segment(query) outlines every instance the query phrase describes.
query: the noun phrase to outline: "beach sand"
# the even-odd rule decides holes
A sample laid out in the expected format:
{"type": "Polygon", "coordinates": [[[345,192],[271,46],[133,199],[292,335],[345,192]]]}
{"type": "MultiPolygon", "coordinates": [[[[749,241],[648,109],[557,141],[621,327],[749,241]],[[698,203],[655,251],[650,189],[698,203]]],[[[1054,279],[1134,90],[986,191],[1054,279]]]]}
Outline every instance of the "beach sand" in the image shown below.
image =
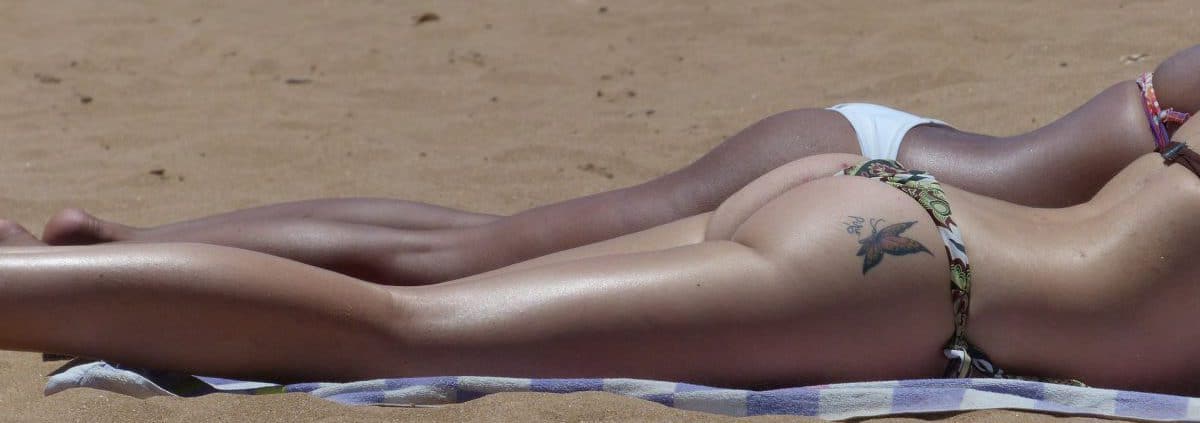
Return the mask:
{"type": "MultiPolygon", "coordinates": [[[[854,101],[877,102],[945,120],[962,129],[1000,135],[1026,131],[1055,119],[1114,82],[1131,78],[1197,39],[1197,2],[1070,1],[1052,2],[835,1],[665,2],[575,0],[491,2],[299,2],[254,0],[187,2],[9,1],[0,6],[0,129],[0,214],[39,231],[46,219],[62,207],[82,206],[103,217],[137,225],[149,225],[272,202],[330,196],[394,197],[492,213],[504,213],[644,181],[688,163],[739,129],[776,111],[854,101]]],[[[503,394],[440,409],[346,407],[300,395],[143,400],[83,389],[43,398],[44,375],[56,366],[31,353],[0,352],[0,420],[59,421],[255,421],[723,419],[601,393],[566,395],[503,394]]],[[[952,421],[1042,420],[1048,416],[1001,411],[952,415],[952,421]]]]}

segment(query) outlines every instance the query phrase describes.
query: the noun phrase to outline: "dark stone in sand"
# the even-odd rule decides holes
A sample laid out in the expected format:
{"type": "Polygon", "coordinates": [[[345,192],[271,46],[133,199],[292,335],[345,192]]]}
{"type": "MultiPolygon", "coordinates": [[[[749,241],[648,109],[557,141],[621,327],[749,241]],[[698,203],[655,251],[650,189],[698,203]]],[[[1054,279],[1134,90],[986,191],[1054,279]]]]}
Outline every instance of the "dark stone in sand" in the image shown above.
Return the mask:
{"type": "Polygon", "coordinates": [[[440,21],[440,16],[435,13],[427,12],[414,17],[414,25],[420,25],[426,23],[440,21]]]}

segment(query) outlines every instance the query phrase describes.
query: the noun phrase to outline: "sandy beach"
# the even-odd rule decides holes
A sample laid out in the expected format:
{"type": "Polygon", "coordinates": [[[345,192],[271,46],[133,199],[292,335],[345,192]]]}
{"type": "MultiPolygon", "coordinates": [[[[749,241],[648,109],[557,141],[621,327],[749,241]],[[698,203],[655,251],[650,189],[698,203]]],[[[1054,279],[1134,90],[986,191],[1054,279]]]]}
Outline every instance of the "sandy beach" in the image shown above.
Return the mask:
{"type": "MultiPolygon", "coordinates": [[[[1052,121],[1115,82],[1130,79],[1197,40],[1197,3],[1185,1],[1128,2],[1115,0],[1040,2],[847,1],[651,2],[617,0],[334,2],[251,1],[188,2],[9,1],[0,6],[0,147],[0,217],[16,220],[37,232],[54,212],[73,205],[131,225],[152,225],[260,204],[318,197],[368,196],[401,198],[503,215],[538,205],[637,183],[683,166],[741,128],[775,112],[852,101],[876,102],[944,120],[962,129],[998,135],[1022,132],[1052,121]]],[[[301,395],[138,399],[81,389],[44,397],[45,374],[57,366],[30,352],[0,352],[0,421],[439,421],[726,420],[603,393],[563,395],[505,394],[438,409],[347,407],[301,395]]],[[[945,417],[949,420],[974,422],[1053,419],[1046,415],[989,410],[945,417]]]]}

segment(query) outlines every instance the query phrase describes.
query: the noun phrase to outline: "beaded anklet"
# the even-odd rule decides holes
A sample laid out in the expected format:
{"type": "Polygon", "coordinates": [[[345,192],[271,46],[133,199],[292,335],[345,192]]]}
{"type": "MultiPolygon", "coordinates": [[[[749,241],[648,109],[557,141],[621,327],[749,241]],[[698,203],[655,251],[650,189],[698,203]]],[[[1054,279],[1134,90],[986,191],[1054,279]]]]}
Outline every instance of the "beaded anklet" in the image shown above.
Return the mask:
{"type": "Polygon", "coordinates": [[[1165,126],[1168,123],[1180,125],[1187,121],[1190,116],[1188,113],[1175,111],[1173,108],[1161,109],[1153,87],[1153,75],[1150,71],[1141,75],[1136,81],[1142,93],[1144,110],[1151,130],[1155,138],[1156,151],[1165,154],[1171,142],[1165,126]]]}

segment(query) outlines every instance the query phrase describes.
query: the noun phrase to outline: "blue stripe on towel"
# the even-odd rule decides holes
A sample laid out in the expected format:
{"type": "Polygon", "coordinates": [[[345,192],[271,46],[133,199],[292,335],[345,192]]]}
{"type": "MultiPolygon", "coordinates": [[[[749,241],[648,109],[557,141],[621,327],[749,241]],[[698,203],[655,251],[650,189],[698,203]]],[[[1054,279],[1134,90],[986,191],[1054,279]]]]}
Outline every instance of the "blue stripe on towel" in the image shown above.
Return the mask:
{"type": "Polygon", "coordinates": [[[1186,415],[1188,404],[1188,399],[1183,397],[1167,396],[1128,391],[1122,391],[1117,393],[1115,413],[1120,416],[1160,419],[1170,419],[1186,415]]]}
{"type": "Polygon", "coordinates": [[[1067,386],[1028,381],[988,379],[933,379],[836,384],[762,391],[727,389],[680,383],[631,379],[536,379],[481,377],[438,377],[371,380],[347,383],[305,383],[270,389],[235,390],[228,387],[249,386],[239,381],[197,378],[192,376],[121,368],[98,362],[80,365],[50,377],[45,391],[49,395],[69,388],[86,387],[107,390],[140,397],[187,393],[182,391],[203,380],[213,381],[209,391],[248,394],[260,394],[280,391],[301,392],[347,404],[401,405],[435,405],[466,401],[497,392],[540,392],[563,393],[586,391],[605,391],[648,400],[682,409],[735,416],[785,414],[841,419],[872,417],[901,413],[926,413],[1000,408],[1082,415],[1119,417],[1149,420],[1179,420],[1200,421],[1200,399],[1158,394],[1067,386]]]}

